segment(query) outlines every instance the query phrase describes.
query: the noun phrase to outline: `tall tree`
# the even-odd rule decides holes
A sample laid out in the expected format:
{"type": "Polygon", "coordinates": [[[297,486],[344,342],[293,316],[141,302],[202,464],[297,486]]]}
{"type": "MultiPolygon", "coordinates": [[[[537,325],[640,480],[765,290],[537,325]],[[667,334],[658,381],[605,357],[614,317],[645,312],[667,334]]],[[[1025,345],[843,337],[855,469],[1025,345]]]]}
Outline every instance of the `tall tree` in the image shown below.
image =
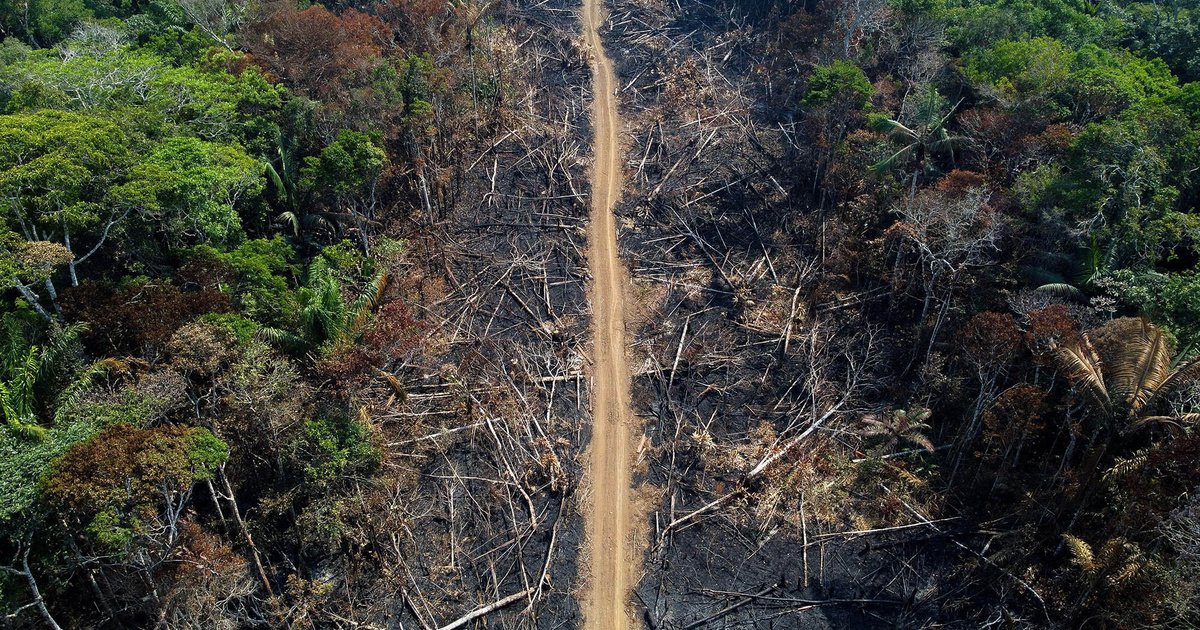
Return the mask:
{"type": "Polygon", "coordinates": [[[2,249],[7,279],[42,314],[40,299],[47,298],[57,309],[57,292],[51,272],[55,265],[66,264],[72,285],[78,285],[77,267],[95,254],[108,240],[114,227],[129,215],[131,208],[123,203],[111,203],[106,194],[110,186],[120,183],[130,167],[132,157],[125,134],[112,122],[74,113],[44,110],[32,113],[0,116],[0,217],[7,232],[21,236],[23,244],[9,237],[2,249]],[[41,282],[45,295],[39,295],[29,282],[35,278],[41,282]]]}
{"type": "Polygon", "coordinates": [[[372,227],[379,204],[378,185],[380,177],[387,162],[387,155],[371,135],[343,129],[334,142],[322,150],[319,155],[307,158],[300,173],[301,186],[309,190],[316,199],[321,199],[337,212],[345,211],[353,222],[355,231],[363,252],[369,252],[372,227]]]}

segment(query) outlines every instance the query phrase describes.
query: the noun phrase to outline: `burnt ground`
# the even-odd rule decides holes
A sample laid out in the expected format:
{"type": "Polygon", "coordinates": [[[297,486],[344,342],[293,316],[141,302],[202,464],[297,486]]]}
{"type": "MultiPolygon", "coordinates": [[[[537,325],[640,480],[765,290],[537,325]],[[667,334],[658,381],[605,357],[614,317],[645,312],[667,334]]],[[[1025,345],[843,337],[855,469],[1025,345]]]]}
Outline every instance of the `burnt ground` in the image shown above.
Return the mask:
{"type": "MultiPolygon", "coordinates": [[[[614,0],[607,43],[618,65],[627,149],[625,198],[618,209],[620,237],[642,313],[633,353],[635,411],[643,418],[649,441],[641,477],[653,502],[649,518],[653,542],[636,596],[646,625],[652,628],[861,628],[980,627],[975,581],[961,579],[988,540],[977,528],[956,520],[923,524],[932,515],[915,506],[899,507],[891,519],[863,522],[855,505],[874,501],[850,488],[841,500],[825,498],[821,518],[796,513],[806,500],[800,490],[820,486],[820,473],[806,477],[789,498],[787,477],[769,510],[754,491],[665,533],[666,524],[736,489],[740,477],[764,452],[754,444],[763,435],[785,435],[801,430],[845,393],[850,401],[790,457],[798,468],[823,443],[844,443],[855,407],[870,408],[887,384],[882,371],[871,381],[871,366],[885,363],[869,351],[833,350],[853,346],[883,346],[855,309],[869,298],[838,295],[821,304],[816,287],[825,255],[820,214],[791,192],[781,162],[796,153],[787,124],[769,116],[760,84],[747,78],[757,71],[753,26],[730,18],[714,5],[653,0],[614,0]],[[845,533],[901,526],[898,530],[845,533]],[[698,435],[716,445],[706,450],[698,435]]],[[[997,589],[1020,591],[1022,586],[1009,579],[997,589]]]]}
{"type": "Polygon", "coordinates": [[[394,430],[388,464],[410,485],[417,500],[403,505],[407,529],[401,547],[408,574],[403,602],[387,625],[440,627],[479,607],[532,588],[530,595],[473,623],[492,628],[575,628],[579,623],[577,552],[583,545],[583,524],[576,506],[589,424],[589,384],[582,374],[590,317],[586,296],[586,259],[589,69],[578,45],[577,2],[512,0],[494,8],[495,27],[508,32],[495,41],[516,43],[507,53],[519,68],[479,68],[480,77],[506,72],[503,98],[512,118],[490,121],[494,128],[460,156],[465,174],[454,185],[456,199],[446,216],[430,217],[419,207],[395,229],[410,234],[406,283],[435,303],[419,315],[433,347],[394,359],[387,368],[401,380],[407,393],[402,405],[382,415],[384,424],[394,430]]]}

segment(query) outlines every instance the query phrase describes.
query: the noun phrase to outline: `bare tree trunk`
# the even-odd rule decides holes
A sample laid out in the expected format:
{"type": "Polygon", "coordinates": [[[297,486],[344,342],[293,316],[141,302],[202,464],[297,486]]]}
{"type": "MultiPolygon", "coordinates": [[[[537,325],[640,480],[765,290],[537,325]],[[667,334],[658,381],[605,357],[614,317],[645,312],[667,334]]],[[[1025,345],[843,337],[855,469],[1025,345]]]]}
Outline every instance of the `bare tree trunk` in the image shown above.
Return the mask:
{"type": "Polygon", "coordinates": [[[471,612],[450,623],[439,628],[439,630],[453,630],[464,626],[472,621],[489,613],[509,605],[532,594],[536,589],[530,588],[523,591],[515,593],[491,604],[478,608],[471,612]]]}
{"type": "Polygon", "coordinates": [[[112,621],[121,626],[115,612],[110,603],[108,594],[104,592],[96,578],[96,571],[93,567],[91,561],[84,557],[82,551],[70,533],[65,520],[59,519],[64,529],[64,538],[75,557],[79,566],[83,568],[89,582],[90,587],[102,608],[112,621]]]}
{"type": "Polygon", "coordinates": [[[33,598],[32,605],[37,608],[43,619],[52,630],[62,630],[62,628],[52,616],[46,605],[37,582],[32,573],[28,560],[30,553],[32,535],[28,535],[23,543],[23,548],[20,561],[21,569],[16,569],[12,567],[0,567],[3,570],[13,575],[24,578],[33,598]]]}
{"type": "Polygon", "coordinates": [[[55,321],[55,319],[40,303],[39,298],[28,285],[25,285],[18,281],[13,283],[21,295],[39,315],[49,322],[55,321]]]}
{"type": "Polygon", "coordinates": [[[45,283],[46,289],[55,313],[61,322],[64,318],[61,308],[57,301],[58,296],[57,291],[52,279],[46,278],[45,283]]]}
{"type": "Polygon", "coordinates": [[[237,503],[236,496],[224,470],[224,464],[220,468],[220,476],[226,492],[226,497],[230,503],[235,521],[238,525],[251,552],[252,559],[261,580],[269,595],[274,596],[273,591],[261,560],[260,554],[244,521],[237,503]]]}
{"type": "Polygon", "coordinates": [[[22,557],[22,569],[28,585],[33,596],[37,607],[43,618],[50,627],[54,630],[61,630],[61,626],[56,621],[50,613],[46,606],[42,595],[28,563],[28,557],[30,552],[27,547],[22,557]]]}

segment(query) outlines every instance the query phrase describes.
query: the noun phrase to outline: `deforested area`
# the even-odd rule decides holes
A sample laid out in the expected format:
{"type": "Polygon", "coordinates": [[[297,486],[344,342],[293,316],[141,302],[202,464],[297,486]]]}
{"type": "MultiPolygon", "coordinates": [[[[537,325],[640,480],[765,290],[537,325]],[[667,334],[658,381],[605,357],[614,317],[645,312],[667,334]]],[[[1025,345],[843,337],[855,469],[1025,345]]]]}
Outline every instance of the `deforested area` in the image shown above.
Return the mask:
{"type": "Polygon", "coordinates": [[[628,139],[627,190],[618,216],[643,321],[632,346],[635,410],[646,419],[645,491],[652,499],[646,573],[635,594],[645,624],[659,628],[1177,628],[1197,624],[1196,559],[1196,306],[1198,87],[1194,52],[1199,15],[1189,6],[1131,2],[1095,3],[615,0],[606,38],[618,63],[628,139]]]}
{"type": "Polygon", "coordinates": [[[584,376],[589,317],[585,294],[589,72],[575,5],[569,3],[398,1],[358,5],[276,2],[0,3],[0,202],[4,283],[0,450],[0,626],[16,628],[375,628],[570,627],[578,616],[576,555],[583,535],[576,494],[588,432],[590,383],[584,376]]]}
{"type": "Polygon", "coordinates": [[[931,628],[1095,629],[1200,627],[1200,222],[1200,8],[1194,2],[957,0],[174,0],[0,0],[0,628],[297,628],[542,629],[931,628]]]}

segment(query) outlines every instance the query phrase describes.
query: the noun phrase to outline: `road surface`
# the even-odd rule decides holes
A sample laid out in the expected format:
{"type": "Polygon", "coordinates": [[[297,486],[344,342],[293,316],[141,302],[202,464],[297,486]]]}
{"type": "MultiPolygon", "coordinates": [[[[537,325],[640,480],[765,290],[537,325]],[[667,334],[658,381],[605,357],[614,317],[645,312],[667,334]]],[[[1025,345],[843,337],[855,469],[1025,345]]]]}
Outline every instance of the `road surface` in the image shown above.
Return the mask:
{"type": "Polygon", "coordinates": [[[621,192],[621,158],[613,65],[605,52],[598,31],[604,20],[601,0],[584,0],[582,15],[584,37],[591,51],[594,99],[592,112],[595,158],[592,183],[589,259],[591,274],[590,298],[593,311],[593,422],[589,468],[590,503],[584,510],[589,562],[588,588],[583,603],[585,627],[592,630],[623,630],[631,626],[628,603],[635,572],[635,546],[631,536],[637,516],[632,506],[632,413],[630,403],[630,376],[625,349],[625,273],[619,259],[613,207],[621,192]]]}

